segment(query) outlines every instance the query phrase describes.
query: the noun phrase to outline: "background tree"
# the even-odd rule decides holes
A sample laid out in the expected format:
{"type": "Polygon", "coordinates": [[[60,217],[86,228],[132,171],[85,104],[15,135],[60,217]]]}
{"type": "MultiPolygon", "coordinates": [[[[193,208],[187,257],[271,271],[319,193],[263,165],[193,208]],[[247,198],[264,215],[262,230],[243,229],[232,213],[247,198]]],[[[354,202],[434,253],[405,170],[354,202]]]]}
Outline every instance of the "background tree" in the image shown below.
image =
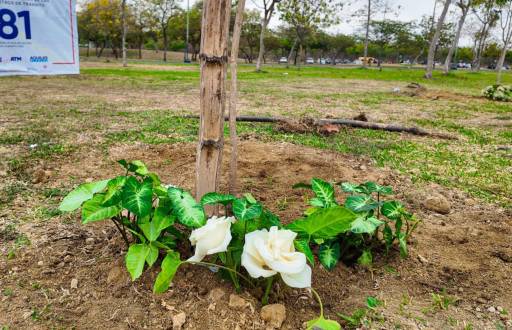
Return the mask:
{"type": "Polygon", "coordinates": [[[163,61],[167,61],[167,54],[169,41],[168,36],[169,23],[174,13],[178,8],[177,4],[179,0],[150,0],[151,11],[152,11],[155,18],[158,23],[163,39],[163,61]]]}
{"type": "Polygon", "coordinates": [[[453,57],[458,47],[461,34],[467,17],[471,7],[473,4],[473,0],[457,0],[456,5],[461,11],[461,15],[458,22],[454,39],[452,44],[449,50],[444,63],[444,73],[447,74],[449,73],[453,57]]]}
{"type": "Polygon", "coordinates": [[[436,27],[434,34],[430,43],[427,61],[425,76],[426,79],[431,79],[434,67],[435,55],[436,50],[438,46],[438,43],[448,11],[451,4],[453,0],[444,0],[444,4],[442,12],[437,22],[436,27]]]}
{"type": "Polygon", "coordinates": [[[155,27],[156,23],[154,18],[151,14],[149,4],[146,0],[132,0],[131,2],[130,11],[133,18],[132,21],[132,31],[138,51],[138,58],[142,60],[142,50],[145,40],[146,32],[151,30],[155,27]]]}
{"type": "Polygon", "coordinates": [[[500,54],[496,69],[497,71],[497,84],[501,84],[502,80],[502,75],[503,67],[507,53],[511,43],[512,35],[512,0],[506,0],[499,3],[500,9],[500,33],[502,44],[501,54],[500,54]]]}
{"type": "Polygon", "coordinates": [[[476,0],[477,7],[473,9],[474,16],[476,17],[481,24],[481,28],[475,33],[473,51],[472,71],[479,71],[481,66],[482,55],[485,49],[492,30],[496,25],[499,19],[499,14],[496,7],[496,0],[476,0]]]}
{"type": "MultiPolygon", "coordinates": [[[[283,0],[277,5],[281,13],[281,19],[295,29],[296,39],[295,43],[298,43],[299,49],[298,55],[300,64],[303,57],[303,47],[306,41],[306,38],[313,29],[317,27],[325,27],[325,26],[339,23],[338,14],[342,7],[342,3],[332,0],[283,0]]],[[[290,58],[294,48],[293,46],[289,58],[290,58]]]]}
{"type": "Polygon", "coordinates": [[[256,58],[258,50],[258,46],[260,43],[261,28],[260,21],[260,13],[256,10],[249,10],[244,13],[244,18],[242,27],[241,31],[240,50],[243,56],[247,63],[253,63],[253,60],[256,58]]]}
{"type": "Polygon", "coordinates": [[[260,72],[263,63],[263,59],[265,52],[265,38],[267,30],[268,25],[274,13],[276,8],[276,4],[280,2],[280,0],[258,0],[261,2],[261,6],[257,5],[262,11],[261,22],[260,26],[259,49],[258,57],[256,67],[256,71],[260,72]]]}

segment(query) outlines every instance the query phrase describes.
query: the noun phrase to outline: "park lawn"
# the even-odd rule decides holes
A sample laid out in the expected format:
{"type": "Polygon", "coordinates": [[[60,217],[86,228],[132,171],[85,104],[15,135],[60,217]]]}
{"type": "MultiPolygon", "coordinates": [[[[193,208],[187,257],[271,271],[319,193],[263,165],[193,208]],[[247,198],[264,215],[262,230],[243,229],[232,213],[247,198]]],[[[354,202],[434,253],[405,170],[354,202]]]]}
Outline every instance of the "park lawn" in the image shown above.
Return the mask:
{"type": "MultiPolygon", "coordinates": [[[[455,141],[368,130],[348,129],[329,137],[312,133],[302,134],[279,131],[269,124],[239,124],[240,134],[255,135],[266,141],[286,141],[291,143],[370,157],[379,166],[392,168],[410,176],[418,184],[431,182],[463,190],[476,197],[508,207],[512,206],[512,159],[509,151],[497,149],[512,145],[512,108],[510,104],[488,101],[476,96],[481,88],[493,82],[494,74],[490,72],[472,73],[459,71],[447,77],[438,74],[431,83],[421,79],[421,70],[385,69],[381,72],[374,69],[319,67],[290,68],[268,67],[265,73],[255,73],[251,66],[242,66],[240,110],[242,114],[273,115],[295,118],[302,116],[317,117],[331,116],[349,118],[363,112],[373,121],[398,123],[452,134],[459,139],[455,141]],[[430,93],[414,97],[393,91],[396,85],[403,90],[409,81],[418,81],[426,86],[430,93]]],[[[197,66],[153,70],[147,65],[124,69],[114,65],[92,67],[89,63],[83,70],[80,78],[55,77],[44,80],[37,78],[13,78],[0,80],[0,85],[15,84],[19,92],[2,104],[0,111],[9,118],[22,123],[12,126],[8,123],[0,139],[0,145],[12,147],[20,151],[8,156],[9,169],[21,168],[35,159],[46,159],[80,151],[88,137],[94,136],[94,145],[106,147],[120,142],[156,144],[197,141],[197,120],[174,117],[180,114],[197,113],[199,105],[197,96],[199,74],[197,66]],[[23,98],[22,89],[46,81],[59,95],[48,92],[48,98],[41,97],[23,98]],[[38,144],[37,148],[27,151],[27,145],[38,144]]],[[[506,81],[512,81],[511,75],[505,74],[506,81]]]]}

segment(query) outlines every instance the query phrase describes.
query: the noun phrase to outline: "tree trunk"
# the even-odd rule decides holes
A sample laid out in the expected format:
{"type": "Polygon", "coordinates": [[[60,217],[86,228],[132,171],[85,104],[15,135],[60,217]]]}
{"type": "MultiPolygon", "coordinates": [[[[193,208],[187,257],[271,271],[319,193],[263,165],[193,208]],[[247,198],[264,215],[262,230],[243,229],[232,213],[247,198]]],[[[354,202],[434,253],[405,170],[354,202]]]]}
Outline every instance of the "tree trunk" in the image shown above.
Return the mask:
{"type": "Polygon", "coordinates": [[[163,34],[164,44],[163,61],[166,62],[167,62],[167,51],[168,47],[167,42],[168,44],[167,28],[163,28],[163,34]]]}
{"type": "Polygon", "coordinates": [[[436,50],[442,28],[452,1],[453,0],[445,0],[444,8],[438,21],[435,32],[430,44],[427,60],[427,64],[425,76],[426,79],[431,79],[434,67],[435,55],[436,50]]]}
{"type": "Polygon", "coordinates": [[[497,73],[497,77],[496,84],[498,84],[498,85],[502,83],[502,75],[503,67],[507,52],[508,48],[505,44],[501,52],[500,57],[498,61],[496,69],[497,73]]]}
{"type": "Polygon", "coordinates": [[[259,72],[261,71],[261,68],[264,54],[265,50],[264,40],[265,34],[267,27],[267,22],[266,17],[262,18],[261,26],[260,39],[260,44],[258,57],[256,67],[256,71],[259,72]]]}
{"type": "Polygon", "coordinates": [[[229,108],[229,125],[231,145],[230,173],[229,174],[229,190],[230,194],[234,195],[238,194],[237,179],[238,142],[236,124],[238,95],[237,76],[237,64],[241,31],[243,20],[245,4],[245,0],[239,0],[233,33],[230,63],[231,73],[231,84],[229,108]]]}
{"type": "Polygon", "coordinates": [[[288,68],[291,61],[292,61],[292,57],[295,50],[298,39],[299,38],[295,38],[294,42],[291,48],[288,58],[287,65],[286,67],[288,68]]]}
{"type": "Polygon", "coordinates": [[[204,194],[218,190],[224,138],[223,137],[227,66],[228,43],[231,0],[205,0],[203,6],[203,12],[201,34],[201,49],[200,53],[201,71],[200,96],[200,116],[199,143],[197,148],[196,171],[196,197],[199,201],[204,194]]]}
{"type": "Polygon", "coordinates": [[[127,67],[127,59],[126,38],[127,31],[126,16],[126,0],[122,0],[121,7],[121,14],[122,34],[122,43],[121,41],[122,47],[122,61],[123,67],[127,67]]]}
{"type": "Polygon", "coordinates": [[[462,15],[459,20],[457,30],[451,48],[450,48],[444,63],[444,73],[447,74],[449,73],[453,57],[458,46],[461,34],[467,15],[469,11],[469,3],[468,6],[463,8],[462,11],[462,15]]]}
{"type": "Polygon", "coordinates": [[[368,10],[367,14],[366,31],[364,47],[364,52],[363,67],[366,67],[367,65],[368,50],[369,40],[369,34],[371,15],[371,0],[368,0],[368,10]]]}

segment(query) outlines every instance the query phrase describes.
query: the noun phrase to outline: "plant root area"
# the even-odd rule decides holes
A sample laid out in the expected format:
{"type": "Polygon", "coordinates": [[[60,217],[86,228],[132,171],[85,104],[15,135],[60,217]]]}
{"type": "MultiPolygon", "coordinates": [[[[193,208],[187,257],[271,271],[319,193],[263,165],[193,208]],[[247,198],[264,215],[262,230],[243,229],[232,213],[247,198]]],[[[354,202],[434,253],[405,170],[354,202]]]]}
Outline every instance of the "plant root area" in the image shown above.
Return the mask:
{"type": "MultiPolygon", "coordinates": [[[[148,145],[140,143],[110,145],[106,150],[91,149],[67,157],[43,161],[37,169],[25,169],[26,175],[39,176],[32,181],[37,189],[48,191],[44,198],[21,194],[6,208],[0,210],[0,325],[12,329],[265,329],[272,327],[261,318],[260,293],[243,289],[237,294],[227,280],[206,268],[188,265],[180,268],[169,291],[160,295],[152,294],[152,286],[159,268],[146,271],[138,282],[131,282],[124,266],[125,245],[112,223],[104,222],[85,226],[80,224],[80,214],[52,214],[44,205],[58,205],[62,195],[51,191],[68,190],[78,183],[111,177],[123,171],[114,162],[119,159],[142,160],[167,183],[194,189],[195,143],[148,145]]],[[[383,305],[367,315],[365,328],[380,329],[491,329],[512,327],[509,314],[512,310],[512,215],[510,211],[472,198],[460,191],[452,190],[433,184],[414,183],[406,176],[385,168],[378,168],[370,159],[282,143],[264,143],[249,137],[240,144],[239,175],[240,191],[251,193],[287,223],[300,217],[307,206],[308,191],[291,189],[295,183],[308,181],[315,176],[330,181],[366,182],[370,180],[395,187],[394,198],[402,201],[422,221],[411,242],[409,258],[401,260],[398,251],[375,254],[373,268],[340,264],[330,273],[316,263],[313,272],[313,285],[323,299],[326,316],[348,326],[336,313],[350,315],[359,308],[364,308],[368,295],[383,300],[383,305]],[[437,208],[425,202],[433,197],[445,201],[442,214],[430,210],[437,208]]],[[[318,316],[319,306],[309,292],[277,285],[270,298],[270,304],[283,304],[287,310],[282,329],[304,329],[305,322],[318,316]]],[[[221,192],[226,190],[229,145],[225,147],[221,192]]]]}

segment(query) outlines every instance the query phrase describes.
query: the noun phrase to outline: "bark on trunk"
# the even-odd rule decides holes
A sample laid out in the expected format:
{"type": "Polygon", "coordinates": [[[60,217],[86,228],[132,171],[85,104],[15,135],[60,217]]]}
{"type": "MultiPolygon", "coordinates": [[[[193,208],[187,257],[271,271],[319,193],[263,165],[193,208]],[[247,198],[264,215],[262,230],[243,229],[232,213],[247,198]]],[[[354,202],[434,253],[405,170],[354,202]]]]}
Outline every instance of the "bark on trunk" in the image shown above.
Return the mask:
{"type": "Polygon", "coordinates": [[[231,0],[205,0],[203,6],[203,12],[201,34],[201,49],[200,53],[201,71],[200,96],[200,116],[199,143],[197,148],[196,171],[196,197],[199,201],[204,194],[218,190],[220,175],[220,170],[222,159],[225,100],[226,74],[227,68],[229,25],[230,18],[231,0]]]}
{"type": "Polygon", "coordinates": [[[258,57],[256,67],[256,71],[260,72],[263,60],[263,56],[265,51],[264,39],[265,33],[267,27],[267,23],[265,18],[263,18],[262,21],[261,25],[260,40],[260,45],[258,57]]]}
{"type": "Polygon", "coordinates": [[[431,79],[434,67],[435,54],[440,35],[442,28],[452,1],[453,0],[445,0],[444,8],[438,21],[435,32],[430,44],[429,49],[427,60],[427,64],[425,76],[426,79],[431,79]]]}
{"type": "Polygon", "coordinates": [[[496,69],[497,73],[496,85],[497,83],[498,85],[502,83],[502,75],[503,67],[507,52],[508,48],[506,45],[502,49],[500,57],[498,61],[496,69]]]}
{"type": "Polygon", "coordinates": [[[167,47],[168,39],[167,32],[167,28],[163,28],[163,35],[164,43],[163,60],[165,62],[167,62],[167,53],[168,45],[167,47]]]}
{"type": "Polygon", "coordinates": [[[229,108],[229,124],[231,147],[230,171],[229,174],[229,193],[236,196],[238,192],[237,179],[238,142],[236,124],[238,95],[237,76],[237,62],[239,49],[239,45],[245,5],[245,0],[239,0],[233,33],[230,63],[231,73],[231,84],[229,108]]]}
{"type": "Polygon", "coordinates": [[[367,62],[368,53],[369,35],[370,24],[371,16],[371,0],[368,0],[367,23],[366,21],[366,31],[364,47],[364,52],[363,67],[366,67],[368,63],[367,62]]]}
{"type": "Polygon", "coordinates": [[[123,67],[127,67],[127,59],[126,38],[127,31],[126,16],[126,0],[122,0],[121,7],[121,14],[122,34],[122,61],[123,67]]]}
{"type": "Polygon", "coordinates": [[[286,67],[288,68],[291,61],[292,61],[292,57],[296,47],[297,41],[298,43],[298,38],[295,38],[294,42],[290,51],[288,58],[287,65],[286,67]]]}
{"type": "Polygon", "coordinates": [[[447,74],[449,73],[452,62],[453,57],[458,46],[462,30],[468,13],[470,4],[468,4],[467,7],[463,7],[462,10],[462,14],[459,20],[457,30],[453,42],[445,60],[444,67],[444,73],[447,74]]]}

